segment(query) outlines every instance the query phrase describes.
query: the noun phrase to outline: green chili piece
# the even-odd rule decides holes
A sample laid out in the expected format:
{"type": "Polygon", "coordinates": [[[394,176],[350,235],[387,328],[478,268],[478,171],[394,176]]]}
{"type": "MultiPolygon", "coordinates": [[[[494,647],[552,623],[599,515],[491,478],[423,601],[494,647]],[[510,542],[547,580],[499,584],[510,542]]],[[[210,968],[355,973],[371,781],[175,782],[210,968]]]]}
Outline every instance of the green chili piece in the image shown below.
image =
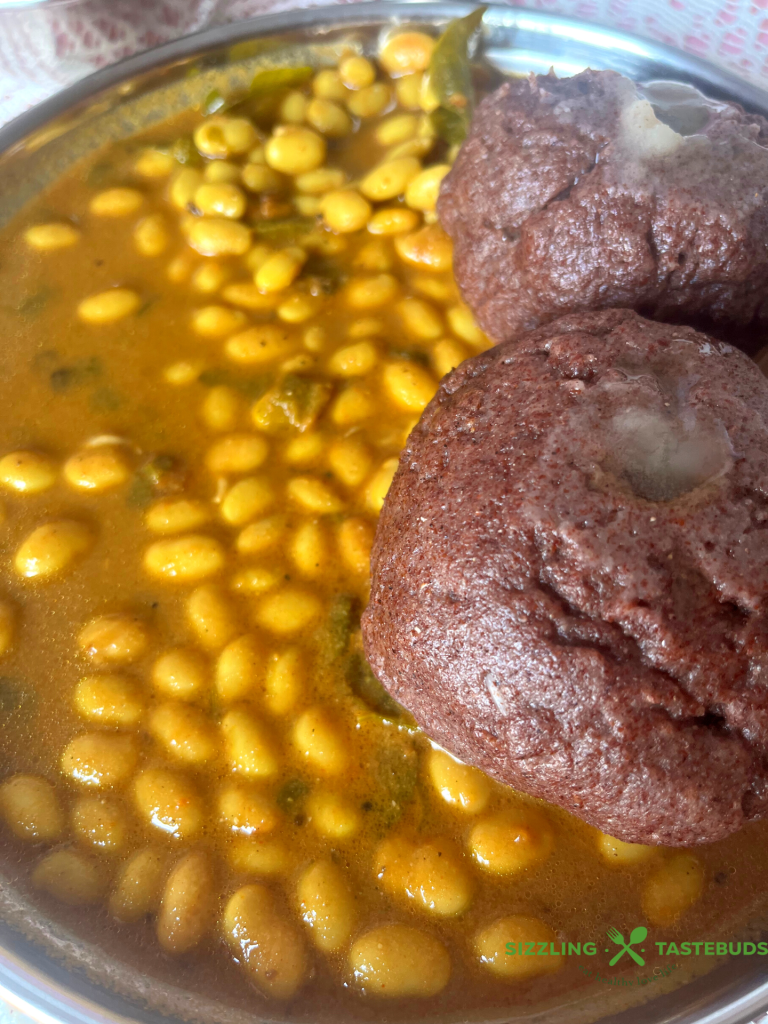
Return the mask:
{"type": "Polygon", "coordinates": [[[452,145],[463,142],[470,124],[474,103],[474,94],[469,49],[470,40],[480,26],[487,7],[480,7],[465,17],[451,21],[438,40],[433,52],[429,69],[429,83],[441,105],[432,113],[432,121],[438,135],[452,145]]]}

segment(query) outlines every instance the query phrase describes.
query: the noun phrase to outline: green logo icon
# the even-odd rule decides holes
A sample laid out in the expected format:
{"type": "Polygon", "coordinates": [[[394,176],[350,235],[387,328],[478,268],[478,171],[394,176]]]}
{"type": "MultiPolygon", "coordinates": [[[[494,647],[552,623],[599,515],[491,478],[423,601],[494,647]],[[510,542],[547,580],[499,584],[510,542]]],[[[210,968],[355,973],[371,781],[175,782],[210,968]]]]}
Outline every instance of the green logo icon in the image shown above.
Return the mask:
{"type": "Polygon", "coordinates": [[[630,935],[629,942],[625,942],[623,934],[613,927],[608,928],[606,933],[609,939],[617,945],[622,947],[620,951],[613,956],[608,965],[613,967],[623,956],[625,952],[640,966],[644,966],[645,962],[638,952],[631,947],[645,940],[648,933],[647,928],[643,926],[638,926],[633,929],[630,935]]]}

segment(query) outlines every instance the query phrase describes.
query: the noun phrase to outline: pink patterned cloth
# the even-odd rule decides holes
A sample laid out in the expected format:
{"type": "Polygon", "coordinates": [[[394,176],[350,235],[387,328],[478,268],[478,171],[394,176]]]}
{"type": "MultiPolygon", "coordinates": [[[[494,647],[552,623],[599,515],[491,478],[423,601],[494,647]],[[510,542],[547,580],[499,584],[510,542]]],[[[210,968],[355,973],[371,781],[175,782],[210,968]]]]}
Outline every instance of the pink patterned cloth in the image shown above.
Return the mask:
{"type": "MultiPolygon", "coordinates": [[[[0,124],[89,72],[128,55],[215,23],[241,19],[255,14],[301,6],[318,6],[335,0],[85,0],[4,11],[0,0],[0,124]]],[[[762,86],[768,87],[768,0],[517,0],[518,6],[564,15],[631,32],[680,48],[724,66],[762,86]]]]}
{"type": "Polygon", "coordinates": [[[759,85],[768,86],[768,0],[517,0],[518,6],[570,16],[629,32],[684,50],[729,69],[759,85]]]}
{"type": "Polygon", "coordinates": [[[294,3],[277,0],[253,0],[249,2],[221,0],[72,0],[68,3],[53,3],[4,11],[0,2],[0,123],[4,123],[69,84],[97,69],[130,55],[198,30],[216,22],[238,19],[267,11],[310,5],[300,0],[294,3]]]}

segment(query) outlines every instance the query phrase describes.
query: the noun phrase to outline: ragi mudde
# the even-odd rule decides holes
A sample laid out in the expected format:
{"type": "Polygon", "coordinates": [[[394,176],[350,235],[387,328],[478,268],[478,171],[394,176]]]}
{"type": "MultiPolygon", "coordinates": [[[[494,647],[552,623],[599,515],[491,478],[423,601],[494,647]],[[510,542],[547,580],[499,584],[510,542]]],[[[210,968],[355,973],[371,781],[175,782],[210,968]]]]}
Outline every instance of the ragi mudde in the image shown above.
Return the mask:
{"type": "Polygon", "coordinates": [[[409,439],[379,522],[372,557],[372,593],[363,621],[365,650],[377,677],[438,744],[504,782],[561,806],[616,838],[642,844],[688,845],[721,839],[768,811],[768,380],[743,352],[688,328],[652,323],[626,309],[571,315],[465,362],[445,379],[409,439]]]}
{"type": "MultiPolygon", "coordinates": [[[[569,79],[538,75],[508,81],[479,104],[468,137],[442,186],[438,206],[440,221],[453,239],[455,278],[484,331],[499,343],[570,312],[628,306],[657,320],[704,323],[727,329],[765,320],[768,275],[768,121],[732,103],[713,102],[688,85],[666,82],[640,86],[613,71],[586,71],[569,79]]],[[[746,347],[749,334],[734,334],[736,344],[746,347]]]]}

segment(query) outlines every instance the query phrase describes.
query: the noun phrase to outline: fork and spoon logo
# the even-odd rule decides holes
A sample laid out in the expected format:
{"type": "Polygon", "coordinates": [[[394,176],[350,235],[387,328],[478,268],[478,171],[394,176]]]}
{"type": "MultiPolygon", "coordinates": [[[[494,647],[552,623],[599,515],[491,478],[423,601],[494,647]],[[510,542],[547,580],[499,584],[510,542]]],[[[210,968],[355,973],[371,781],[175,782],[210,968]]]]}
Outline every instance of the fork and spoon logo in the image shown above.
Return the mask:
{"type": "Polygon", "coordinates": [[[632,947],[645,940],[648,934],[647,928],[643,926],[638,926],[633,929],[630,935],[628,943],[626,942],[622,934],[614,927],[608,928],[606,933],[609,939],[617,945],[623,947],[613,957],[609,962],[609,966],[614,966],[626,953],[640,966],[645,966],[645,961],[638,951],[630,947],[632,947]]]}

